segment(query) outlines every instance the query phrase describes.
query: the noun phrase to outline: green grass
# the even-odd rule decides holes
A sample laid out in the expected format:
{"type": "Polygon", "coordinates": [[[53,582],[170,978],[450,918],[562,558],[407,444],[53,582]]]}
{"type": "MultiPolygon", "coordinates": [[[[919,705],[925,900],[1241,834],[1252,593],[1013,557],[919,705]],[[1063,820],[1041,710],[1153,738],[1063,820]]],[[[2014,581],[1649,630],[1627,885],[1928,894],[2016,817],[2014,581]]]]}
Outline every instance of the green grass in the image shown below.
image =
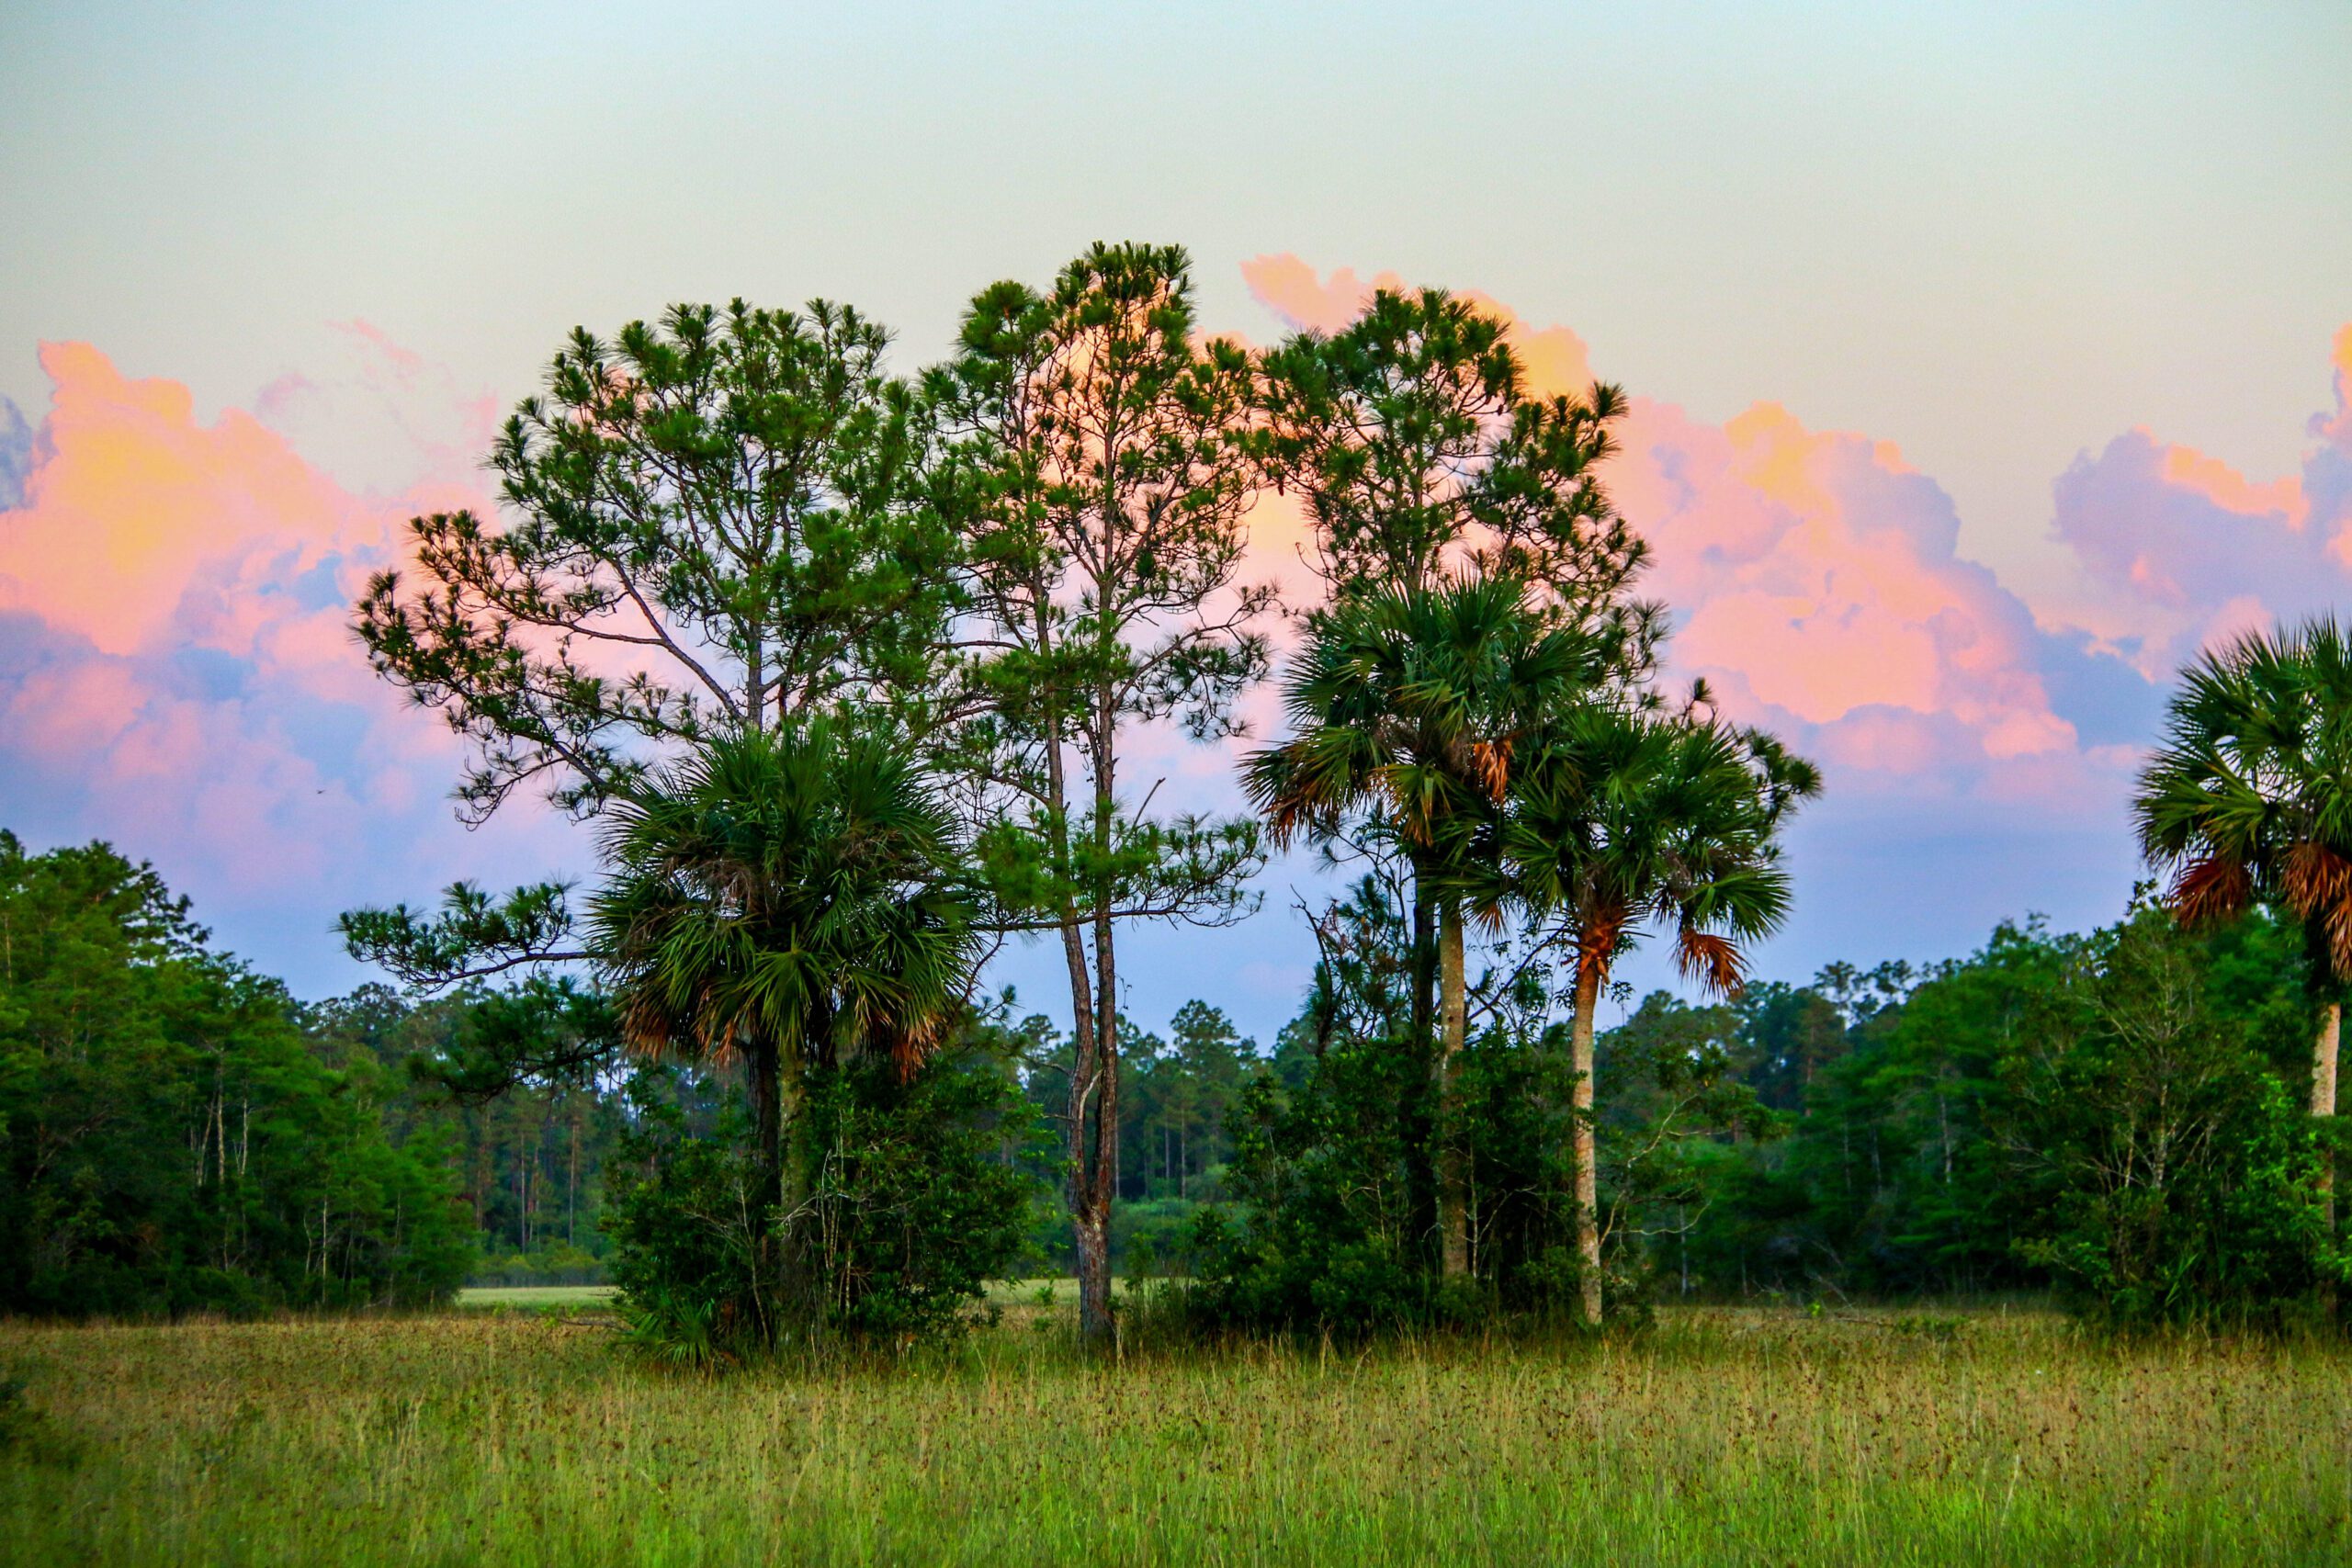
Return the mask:
{"type": "Polygon", "coordinates": [[[2341,1346],[2180,1339],[2108,1344],[2042,1315],[1969,1318],[1955,1336],[1887,1317],[1675,1312],[1649,1335],[1596,1344],[1433,1343],[1364,1349],[1247,1348],[1088,1364],[1068,1347],[1064,1305],[1011,1305],[1005,1324],[950,1355],[709,1379],[662,1374],[616,1357],[607,1332],[555,1315],[487,1312],[369,1320],[66,1327],[0,1325],[0,1374],[26,1379],[32,1415],[0,1424],[0,1560],[25,1562],[2342,1562],[2352,1559],[2352,1356],[2341,1346]]]}
{"type": "Polygon", "coordinates": [[[616,1292],[616,1287],[606,1285],[576,1285],[567,1286],[479,1287],[458,1291],[456,1304],[460,1309],[497,1309],[524,1310],[601,1307],[609,1303],[616,1292]]]}

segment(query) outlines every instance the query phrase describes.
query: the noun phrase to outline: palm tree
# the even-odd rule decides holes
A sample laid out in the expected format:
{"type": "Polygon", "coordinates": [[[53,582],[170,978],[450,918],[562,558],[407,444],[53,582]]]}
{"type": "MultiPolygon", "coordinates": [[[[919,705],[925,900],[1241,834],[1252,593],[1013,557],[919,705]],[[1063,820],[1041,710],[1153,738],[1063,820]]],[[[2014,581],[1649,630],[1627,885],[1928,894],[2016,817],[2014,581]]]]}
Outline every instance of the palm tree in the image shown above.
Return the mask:
{"type": "MultiPolygon", "coordinates": [[[[2166,900],[2182,924],[2194,930],[2231,919],[2260,901],[2290,912],[2303,931],[2313,998],[2321,1004],[2309,1104],[2312,1117],[2334,1116],[2344,987],[2352,977],[2352,639],[2331,615],[2286,631],[2250,634],[2199,658],[2168,704],[2165,739],[2141,774],[2134,800],[2141,846],[2151,864],[2171,876],[2166,900]]],[[[2324,1214],[2333,1234],[2333,1163],[2322,1167],[2324,1214]]]]}
{"type": "Polygon", "coordinates": [[[886,743],[820,719],[721,739],[658,774],[611,808],[603,846],[613,873],[592,904],[589,919],[601,977],[612,993],[627,1044],[643,1055],[744,1065],[756,1132],[754,1236],[764,1237],[770,1207],[792,1208],[799,1163],[785,1154],[805,1066],[847,1052],[885,1052],[910,1071],[942,1034],[978,959],[967,905],[941,874],[954,843],[949,818],[917,772],[886,743]]]}
{"type": "Polygon", "coordinates": [[[1746,948],[1779,928],[1789,905],[1789,879],[1778,863],[1777,826],[1796,802],[1819,793],[1818,773],[1761,732],[1592,703],[1565,715],[1522,768],[1498,847],[1514,897],[1539,920],[1557,920],[1575,961],[1571,1026],[1577,1244],[1582,1265],[1582,1315],[1590,1325],[1601,1321],[1600,1235],[1593,1113],[1593,1036],[1598,998],[1619,953],[1653,918],[1672,927],[1679,966],[1714,993],[1732,994],[1742,984],[1746,948]]]}
{"type": "Polygon", "coordinates": [[[1414,1031],[1417,1044],[1429,1047],[1426,949],[1433,924],[1441,1001],[1434,1062],[1440,1107],[1439,1213],[1442,1274],[1451,1279],[1470,1272],[1466,1172],[1460,1156],[1455,1075],[1467,1032],[1464,907],[1488,876],[1477,857],[1481,824],[1498,814],[1510,786],[1515,751],[1547,704],[1592,686],[1611,669],[1615,649],[1605,636],[1546,621],[1517,581],[1495,577],[1445,580],[1428,592],[1390,588],[1352,592],[1310,616],[1306,650],[1284,686],[1293,738],[1244,760],[1244,785],[1268,818],[1278,848],[1304,833],[1326,842],[1340,835],[1351,817],[1373,815],[1375,832],[1402,851],[1415,882],[1414,1031]]]}

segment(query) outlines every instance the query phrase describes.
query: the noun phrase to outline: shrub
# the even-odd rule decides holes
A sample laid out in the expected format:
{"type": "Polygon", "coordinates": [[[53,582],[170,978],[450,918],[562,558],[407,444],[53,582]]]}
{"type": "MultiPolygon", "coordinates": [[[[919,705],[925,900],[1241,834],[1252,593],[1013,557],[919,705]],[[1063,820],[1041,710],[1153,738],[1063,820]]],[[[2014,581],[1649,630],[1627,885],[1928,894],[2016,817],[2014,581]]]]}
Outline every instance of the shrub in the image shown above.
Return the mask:
{"type": "Polygon", "coordinates": [[[947,1050],[903,1079],[886,1061],[810,1068],[788,1156],[802,1163],[801,1201],[792,1213],[754,1212],[756,1183],[741,1103],[731,1103],[708,1137],[690,1134],[684,1115],[659,1095],[641,1089],[620,1175],[606,1197],[611,1270],[640,1342],[673,1359],[703,1364],[766,1341],[833,1337],[899,1342],[952,1333],[973,1318],[990,1280],[1013,1274],[1025,1250],[1035,1179],[1019,1163],[1039,1135],[1035,1116],[995,1056],[972,1045],[947,1050]]]}

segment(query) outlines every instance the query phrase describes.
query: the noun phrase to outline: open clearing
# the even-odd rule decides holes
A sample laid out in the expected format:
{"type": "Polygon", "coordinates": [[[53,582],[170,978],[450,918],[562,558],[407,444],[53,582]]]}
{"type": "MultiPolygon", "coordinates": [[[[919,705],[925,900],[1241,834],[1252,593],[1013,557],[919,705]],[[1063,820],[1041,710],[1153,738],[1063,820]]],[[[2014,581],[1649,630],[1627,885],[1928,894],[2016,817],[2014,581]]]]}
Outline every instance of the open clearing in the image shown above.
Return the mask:
{"type": "MultiPolygon", "coordinates": [[[[525,1311],[604,1307],[612,1301],[618,1288],[608,1284],[508,1287],[470,1287],[458,1291],[456,1303],[460,1309],[525,1311]]],[[[989,1302],[999,1306],[1025,1306],[1052,1302],[1069,1303],[1076,1299],[1077,1281],[1065,1278],[1042,1278],[996,1282],[989,1288],[989,1302]]]]}
{"type": "Polygon", "coordinates": [[[601,1306],[612,1301],[617,1288],[608,1285],[566,1285],[560,1286],[470,1287],[458,1291],[456,1303],[458,1308],[473,1310],[489,1309],[529,1310],[601,1306]]]}
{"type": "Polygon", "coordinates": [[[0,1558],[21,1562],[2341,1562],[2352,1557],[2352,1355],[2340,1346],[2176,1340],[2102,1343],[2041,1314],[1920,1323],[1890,1316],[1677,1311],[1647,1335],[1603,1344],[1474,1342],[1129,1356],[1116,1369],[1082,1364],[1067,1346],[1064,1307],[1019,1306],[960,1349],[899,1361],[710,1378],[661,1372],[618,1356],[606,1330],[537,1313],[468,1311],[426,1317],[138,1326],[0,1326],[0,1368],[30,1386],[0,1449],[0,1558]]]}

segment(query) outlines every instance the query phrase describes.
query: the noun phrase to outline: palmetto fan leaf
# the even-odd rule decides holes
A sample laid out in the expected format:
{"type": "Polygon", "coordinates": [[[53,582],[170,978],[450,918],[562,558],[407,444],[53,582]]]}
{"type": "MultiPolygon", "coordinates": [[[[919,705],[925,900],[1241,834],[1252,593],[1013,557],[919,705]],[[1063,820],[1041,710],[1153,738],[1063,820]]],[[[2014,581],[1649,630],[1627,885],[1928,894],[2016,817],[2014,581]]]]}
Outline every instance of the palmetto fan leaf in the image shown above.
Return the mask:
{"type": "Polygon", "coordinates": [[[1608,669],[1611,650],[1604,638],[1576,629],[1547,626],[1529,612],[1524,587],[1507,577],[1450,581],[1429,592],[1391,588],[1349,595],[1311,618],[1307,648],[1283,690],[1294,739],[1247,759],[1243,781],[1283,843],[1299,834],[1328,835],[1351,813],[1379,812],[1419,862],[1430,866],[1459,838],[1448,823],[1498,807],[1508,789],[1515,755],[1548,702],[1599,682],[1608,669]]]}
{"type": "Polygon", "coordinates": [[[591,908],[591,926],[631,1045],[649,1054],[727,1056],[753,1036],[795,1057],[823,1058],[841,1051],[884,1050],[910,1067],[938,1036],[970,970],[977,950],[965,903],[941,881],[951,841],[947,819],[917,774],[882,743],[818,721],[777,734],[756,733],[721,740],[669,771],[614,808],[605,846],[615,874],[591,908]]]}
{"type": "Polygon", "coordinates": [[[1723,728],[1593,705],[1566,717],[1522,772],[1500,846],[1520,896],[1539,909],[1559,912],[1575,927],[1580,968],[1604,970],[1626,931],[1654,918],[1674,930],[1678,964],[1718,992],[1738,988],[1747,948],[1777,929],[1786,915],[1791,891],[1774,843],[1779,819],[1792,803],[1818,790],[1812,770],[1755,738],[1723,728]]]}
{"type": "Polygon", "coordinates": [[[2143,850],[2154,865],[2169,873],[2168,900],[2184,922],[2199,926],[2230,918],[2257,901],[2275,901],[2304,923],[2312,957],[2337,984],[2352,978],[2352,642],[2331,616],[2282,632],[2250,634],[2198,660],[2169,705],[2164,741],[2141,774],[2134,803],[2143,850]]]}

